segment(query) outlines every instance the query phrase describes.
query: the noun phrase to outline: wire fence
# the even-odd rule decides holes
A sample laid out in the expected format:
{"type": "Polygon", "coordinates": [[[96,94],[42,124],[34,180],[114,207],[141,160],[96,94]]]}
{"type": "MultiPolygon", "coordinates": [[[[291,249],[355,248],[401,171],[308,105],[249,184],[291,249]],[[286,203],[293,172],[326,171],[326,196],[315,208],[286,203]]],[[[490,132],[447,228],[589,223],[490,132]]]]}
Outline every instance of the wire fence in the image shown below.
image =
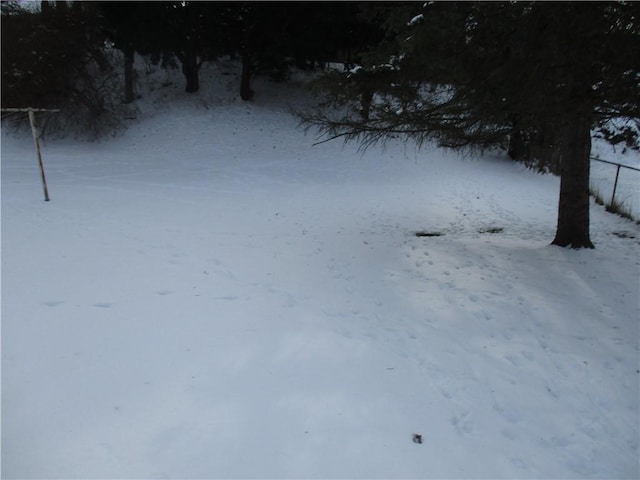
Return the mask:
{"type": "Polygon", "coordinates": [[[591,166],[590,185],[592,192],[603,200],[606,206],[616,206],[622,211],[628,213],[631,218],[637,221],[640,220],[640,168],[591,157],[592,162],[591,166]]]}

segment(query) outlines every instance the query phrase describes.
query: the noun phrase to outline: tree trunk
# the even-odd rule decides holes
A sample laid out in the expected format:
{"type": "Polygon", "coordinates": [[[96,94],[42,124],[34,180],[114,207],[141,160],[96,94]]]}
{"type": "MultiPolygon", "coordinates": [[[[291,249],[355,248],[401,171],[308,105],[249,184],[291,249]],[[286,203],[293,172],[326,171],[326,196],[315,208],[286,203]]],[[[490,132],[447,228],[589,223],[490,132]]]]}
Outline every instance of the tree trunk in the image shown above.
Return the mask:
{"type": "Polygon", "coordinates": [[[591,139],[590,132],[591,122],[588,114],[579,114],[567,120],[562,129],[560,142],[562,156],[561,161],[561,179],[556,236],[552,244],[564,247],[579,248],[595,248],[590,239],[589,226],[589,211],[590,201],[589,186],[591,139]]]}
{"type": "Polygon", "coordinates": [[[41,12],[43,16],[47,19],[51,18],[52,11],[52,7],[51,3],[47,0],[41,0],[40,5],[41,12]]]}
{"type": "Polygon", "coordinates": [[[246,51],[242,53],[242,71],[241,76],[240,95],[243,100],[247,101],[252,99],[254,94],[251,88],[251,62],[249,54],[246,51]]]}
{"type": "Polygon", "coordinates": [[[134,80],[133,78],[134,50],[131,46],[127,46],[124,50],[124,103],[128,104],[134,101],[134,80]]]}
{"type": "Polygon", "coordinates": [[[511,124],[511,131],[509,136],[508,151],[509,157],[513,160],[523,162],[527,164],[531,161],[531,146],[530,131],[523,131],[520,122],[520,115],[515,115],[510,115],[509,119],[511,124]]]}
{"type": "Polygon", "coordinates": [[[366,87],[363,87],[361,93],[361,108],[360,112],[361,116],[364,120],[369,120],[369,116],[374,93],[372,90],[366,87]]]}
{"type": "Polygon", "coordinates": [[[528,148],[527,143],[523,137],[523,132],[514,126],[509,137],[508,152],[509,157],[513,160],[520,161],[525,160],[529,160],[527,152],[528,148]]]}
{"type": "Polygon", "coordinates": [[[551,124],[544,124],[535,134],[531,142],[530,155],[530,160],[537,164],[539,171],[547,171],[557,175],[561,175],[561,161],[562,153],[557,136],[558,133],[551,124]]]}
{"type": "Polygon", "coordinates": [[[199,89],[199,74],[200,64],[198,63],[197,54],[192,51],[188,51],[183,54],[178,56],[178,57],[182,64],[182,72],[185,76],[186,80],[186,84],[185,93],[196,93],[199,89]]]}

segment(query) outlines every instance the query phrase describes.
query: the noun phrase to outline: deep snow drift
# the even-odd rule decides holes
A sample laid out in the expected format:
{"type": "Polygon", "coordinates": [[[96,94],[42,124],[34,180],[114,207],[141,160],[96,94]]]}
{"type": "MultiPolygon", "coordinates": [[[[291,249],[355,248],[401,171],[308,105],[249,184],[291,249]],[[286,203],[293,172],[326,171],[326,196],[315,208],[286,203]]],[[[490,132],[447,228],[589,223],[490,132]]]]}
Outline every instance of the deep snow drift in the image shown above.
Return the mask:
{"type": "Polygon", "coordinates": [[[555,226],[559,179],[530,171],[497,155],[476,159],[391,141],[385,149],[358,153],[357,146],[328,143],[313,147],[314,137],[303,133],[287,107],[306,101],[300,87],[259,83],[253,104],[234,100],[235,66],[212,67],[199,95],[183,96],[181,84],[144,92],[140,115],[123,136],[97,143],[50,139],[42,145],[52,201],[43,203],[31,138],[2,132],[2,465],[4,478],[436,478],[638,478],[640,228],[593,205],[592,234],[596,250],[576,251],[549,246],[555,226]],[[411,441],[414,433],[422,434],[422,444],[411,441]],[[441,236],[415,236],[417,231],[441,236]]]}

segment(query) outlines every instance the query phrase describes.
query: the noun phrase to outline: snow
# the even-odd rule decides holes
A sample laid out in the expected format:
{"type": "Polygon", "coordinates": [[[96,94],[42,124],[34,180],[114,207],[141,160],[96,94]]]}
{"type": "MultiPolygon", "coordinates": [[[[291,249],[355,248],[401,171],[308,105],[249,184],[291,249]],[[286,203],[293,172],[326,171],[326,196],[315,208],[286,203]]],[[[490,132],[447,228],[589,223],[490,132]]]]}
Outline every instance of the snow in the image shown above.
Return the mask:
{"type": "Polygon", "coordinates": [[[236,65],[203,66],[203,90],[193,97],[183,94],[178,72],[175,86],[143,91],[139,115],[124,135],[93,144],[70,139],[46,140],[42,149],[52,201],[43,202],[31,137],[2,131],[2,464],[4,478],[638,478],[640,227],[593,204],[591,219],[595,250],[572,250],[549,246],[554,234],[559,181],[551,175],[539,175],[498,155],[477,158],[391,141],[384,149],[359,152],[356,144],[326,143],[313,147],[314,137],[303,133],[288,108],[308,101],[300,86],[258,82],[253,104],[235,100],[236,65]],[[417,237],[416,231],[442,235],[417,237]]]}
{"type": "Polygon", "coordinates": [[[409,26],[414,26],[419,23],[421,23],[424,19],[424,14],[419,14],[415,16],[406,24],[409,26]]]}

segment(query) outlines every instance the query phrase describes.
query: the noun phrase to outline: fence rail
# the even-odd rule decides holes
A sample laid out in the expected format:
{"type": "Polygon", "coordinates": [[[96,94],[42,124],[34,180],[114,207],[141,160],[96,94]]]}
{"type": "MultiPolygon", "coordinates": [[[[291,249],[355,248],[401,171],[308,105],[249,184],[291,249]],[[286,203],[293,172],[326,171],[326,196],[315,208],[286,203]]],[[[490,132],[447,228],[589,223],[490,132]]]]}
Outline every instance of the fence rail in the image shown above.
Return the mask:
{"type": "Polygon", "coordinates": [[[591,160],[594,160],[600,162],[618,166],[619,167],[625,168],[633,170],[638,171],[640,172],[640,168],[632,167],[627,165],[600,159],[601,158],[594,157],[590,157],[591,160]]]}

